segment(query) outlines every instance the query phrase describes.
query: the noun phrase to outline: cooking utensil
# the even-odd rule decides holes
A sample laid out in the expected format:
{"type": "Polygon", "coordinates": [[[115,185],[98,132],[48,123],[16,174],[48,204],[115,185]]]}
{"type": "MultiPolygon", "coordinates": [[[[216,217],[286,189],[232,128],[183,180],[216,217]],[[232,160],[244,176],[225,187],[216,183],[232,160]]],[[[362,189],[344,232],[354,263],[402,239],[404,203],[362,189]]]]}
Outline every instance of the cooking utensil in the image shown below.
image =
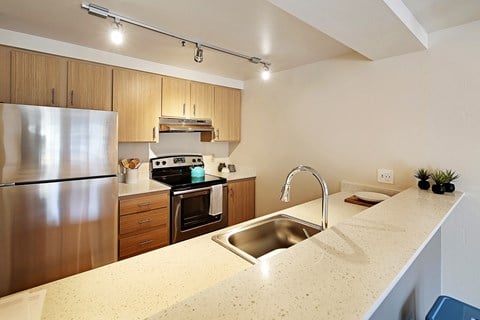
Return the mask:
{"type": "Polygon", "coordinates": [[[124,168],[129,168],[129,163],[127,159],[122,159],[121,161],[121,165],[122,164],[124,168]]]}
{"type": "Polygon", "coordinates": [[[141,161],[137,158],[133,158],[128,161],[128,168],[132,169],[136,169],[140,162],[141,161]]]}

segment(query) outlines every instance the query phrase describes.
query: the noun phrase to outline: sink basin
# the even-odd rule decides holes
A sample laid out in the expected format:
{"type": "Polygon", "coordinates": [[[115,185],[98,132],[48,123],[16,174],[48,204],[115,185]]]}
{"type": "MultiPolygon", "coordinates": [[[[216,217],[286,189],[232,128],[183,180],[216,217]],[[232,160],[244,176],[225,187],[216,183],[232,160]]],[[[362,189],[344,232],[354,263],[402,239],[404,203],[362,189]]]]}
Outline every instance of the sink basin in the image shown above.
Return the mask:
{"type": "Polygon", "coordinates": [[[266,259],[296,244],[321,231],[323,227],[284,214],[280,214],[236,228],[230,230],[224,233],[213,236],[212,239],[223,246],[250,262],[255,264],[261,260],[266,259]]]}

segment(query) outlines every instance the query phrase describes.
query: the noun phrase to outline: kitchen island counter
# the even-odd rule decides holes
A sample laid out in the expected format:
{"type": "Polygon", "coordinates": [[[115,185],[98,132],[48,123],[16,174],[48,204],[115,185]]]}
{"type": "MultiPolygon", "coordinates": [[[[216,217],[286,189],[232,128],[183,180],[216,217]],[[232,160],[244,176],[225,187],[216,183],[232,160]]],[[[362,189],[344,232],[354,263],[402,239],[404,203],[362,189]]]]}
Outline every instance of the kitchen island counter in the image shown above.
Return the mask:
{"type": "MultiPolygon", "coordinates": [[[[31,289],[31,292],[46,289],[46,295],[42,315],[42,319],[143,319],[171,306],[243,271],[254,267],[250,263],[211,240],[212,235],[224,231],[224,229],[117,262],[109,265],[85,272],[31,289]]],[[[346,203],[342,200],[350,193],[338,193],[330,196],[330,220],[333,225],[362,211],[365,207],[346,203]]],[[[321,198],[280,212],[319,223],[320,221],[321,198]]]]}
{"type": "MultiPolygon", "coordinates": [[[[415,188],[410,188],[383,202],[350,218],[335,222],[326,230],[269,259],[233,276],[228,279],[152,316],[151,319],[341,319],[367,319],[372,315],[428,244],[437,233],[445,220],[464,195],[460,191],[450,194],[438,195],[415,188]]],[[[294,213],[294,209],[284,213],[294,213]]]]}

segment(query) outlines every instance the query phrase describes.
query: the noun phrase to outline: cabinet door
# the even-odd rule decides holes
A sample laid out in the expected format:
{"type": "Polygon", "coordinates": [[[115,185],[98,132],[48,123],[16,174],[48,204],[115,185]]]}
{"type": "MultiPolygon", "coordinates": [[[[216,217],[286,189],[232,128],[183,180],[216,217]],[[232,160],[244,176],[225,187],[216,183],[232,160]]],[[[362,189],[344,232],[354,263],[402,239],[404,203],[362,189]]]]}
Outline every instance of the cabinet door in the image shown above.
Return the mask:
{"type": "Polygon", "coordinates": [[[206,119],[211,119],[214,101],[214,86],[208,84],[196,82],[190,82],[190,95],[191,101],[190,116],[191,118],[206,119]]]}
{"type": "Polygon", "coordinates": [[[255,217],[255,178],[247,179],[228,182],[228,190],[229,194],[228,203],[228,225],[233,225],[241,222],[246,221],[255,217]]]}
{"type": "Polygon", "coordinates": [[[240,141],[240,116],[241,118],[240,109],[240,90],[236,89],[221,87],[215,87],[214,92],[215,92],[214,103],[214,110],[212,119],[215,130],[215,141],[240,141]]]}
{"type": "Polygon", "coordinates": [[[11,49],[8,47],[0,46],[0,103],[10,103],[10,87],[11,65],[11,59],[10,57],[11,53],[11,49]]]}
{"type": "Polygon", "coordinates": [[[91,109],[111,111],[112,109],[112,67],[98,64],[76,61],[68,61],[68,107],[84,109],[91,109]]]}
{"type": "Polygon", "coordinates": [[[54,56],[18,51],[12,51],[11,90],[11,103],[36,105],[55,106],[66,107],[67,78],[67,63],[66,59],[54,56]]]}
{"type": "Polygon", "coordinates": [[[161,110],[161,76],[144,72],[133,71],[122,69],[113,69],[113,110],[118,112],[119,131],[118,132],[119,142],[155,142],[158,135],[158,120],[161,110]]]}
{"type": "Polygon", "coordinates": [[[162,82],[162,107],[161,112],[162,116],[177,117],[190,117],[190,82],[187,80],[167,77],[163,77],[162,82]]]}

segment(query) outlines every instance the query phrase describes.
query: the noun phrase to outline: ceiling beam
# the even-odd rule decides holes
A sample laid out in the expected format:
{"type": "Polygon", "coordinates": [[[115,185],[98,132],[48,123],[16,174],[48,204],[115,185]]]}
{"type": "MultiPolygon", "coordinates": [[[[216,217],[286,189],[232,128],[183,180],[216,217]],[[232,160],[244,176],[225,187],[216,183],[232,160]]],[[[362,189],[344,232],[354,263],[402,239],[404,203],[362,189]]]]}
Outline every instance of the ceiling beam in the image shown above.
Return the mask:
{"type": "Polygon", "coordinates": [[[370,60],[375,60],[422,50],[428,49],[428,34],[401,0],[298,0],[294,1],[288,0],[267,0],[287,12],[361,54],[370,60]]]}

